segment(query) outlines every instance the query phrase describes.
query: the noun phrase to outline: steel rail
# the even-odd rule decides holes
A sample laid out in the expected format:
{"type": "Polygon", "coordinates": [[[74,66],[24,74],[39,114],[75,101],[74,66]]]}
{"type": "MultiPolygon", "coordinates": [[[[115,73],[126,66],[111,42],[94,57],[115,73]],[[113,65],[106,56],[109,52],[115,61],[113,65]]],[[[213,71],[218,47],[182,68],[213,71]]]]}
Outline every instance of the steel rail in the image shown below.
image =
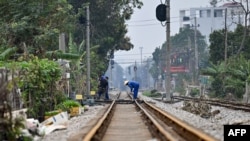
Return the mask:
{"type": "Polygon", "coordinates": [[[193,140],[202,141],[216,141],[218,140],[206,134],[195,128],[180,120],[169,113],[158,108],[147,102],[144,103],[150,108],[156,112],[156,114],[154,115],[162,116],[161,120],[162,119],[164,123],[174,128],[175,131],[182,135],[185,139],[195,141],[193,140]]]}
{"type": "MultiPolygon", "coordinates": [[[[144,116],[143,116],[146,121],[146,123],[151,132],[152,135],[160,140],[176,141],[180,139],[180,137],[186,140],[209,141],[216,141],[216,139],[200,131],[184,122],[183,122],[170,114],[158,108],[147,102],[140,100],[134,100],[136,101],[130,102],[135,104],[137,109],[139,109],[144,116]],[[172,134],[173,131],[177,133],[178,134],[172,134]],[[170,127],[171,131],[169,131],[168,127],[170,127]],[[155,120],[155,116],[157,117],[155,120]]],[[[115,106],[119,103],[129,103],[128,100],[114,100],[107,109],[107,110],[102,117],[98,121],[90,131],[83,137],[83,141],[97,141],[102,140],[102,139],[105,134],[113,116],[115,111],[115,106]]]]}
{"type": "Polygon", "coordinates": [[[119,98],[121,94],[121,92],[119,92],[116,96],[115,100],[116,99],[120,99],[119,98]]]}
{"type": "Polygon", "coordinates": [[[163,140],[173,141],[177,141],[179,139],[174,138],[176,137],[172,135],[163,128],[150,114],[136,101],[135,102],[137,106],[138,107],[143,111],[144,115],[146,115],[149,120],[150,118],[150,122],[153,123],[150,125],[153,125],[157,128],[155,129],[159,131],[158,134],[156,134],[154,135],[159,137],[157,138],[161,138],[163,140]]]}
{"type": "MultiPolygon", "coordinates": [[[[109,114],[112,110],[114,107],[116,103],[116,100],[114,100],[111,105],[110,105],[108,109],[104,114],[104,115],[97,123],[86,135],[83,139],[83,141],[97,140],[101,140],[102,136],[103,137],[102,133],[105,132],[100,128],[106,128],[107,130],[107,126],[103,127],[102,127],[105,123],[108,124],[110,123],[108,122],[107,121],[107,120],[111,114],[109,114]]],[[[153,130],[155,130],[154,135],[156,137],[161,138],[161,140],[177,141],[178,139],[174,138],[176,137],[174,136],[169,133],[153,118],[144,108],[140,106],[139,101],[135,100],[137,101],[133,102],[137,104],[135,105],[142,111],[145,116],[147,116],[148,122],[150,121],[150,125],[151,127],[154,126],[153,130]]]]}
{"type": "Polygon", "coordinates": [[[105,120],[106,120],[110,117],[108,116],[112,116],[111,113],[112,110],[115,106],[115,100],[113,100],[113,101],[106,112],[105,112],[103,116],[97,123],[87,134],[83,139],[83,141],[98,140],[104,135],[100,135],[96,137],[95,136],[101,128],[102,125],[106,123],[107,124],[109,124],[109,122],[105,122],[105,120]],[[95,138],[97,139],[94,139],[95,138]]]}

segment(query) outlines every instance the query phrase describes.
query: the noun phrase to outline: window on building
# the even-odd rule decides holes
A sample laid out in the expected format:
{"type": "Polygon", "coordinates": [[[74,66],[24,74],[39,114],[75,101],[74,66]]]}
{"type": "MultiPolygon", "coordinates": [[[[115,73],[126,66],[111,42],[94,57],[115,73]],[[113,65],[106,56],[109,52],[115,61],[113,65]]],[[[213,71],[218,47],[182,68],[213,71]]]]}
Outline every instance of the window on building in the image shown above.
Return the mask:
{"type": "Polygon", "coordinates": [[[184,16],[183,19],[183,21],[189,21],[190,19],[190,17],[186,16],[184,16]]]}
{"type": "Polygon", "coordinates": [[[206,12],[208,11],[204,10],[200,10],[199,13],[200,16],[198,16],[202,18],[203,16],[203,18],[206,17],[206,12]]]}
{"type": "Polygon", "coordinates": [[[190,28],[190,24],[183,24],[183,27],[186,28],[190,28]]]}
{"type": "Polygon", "coordinates": [[[207,10],[207,17],[211,17],[211,10],[207,10]]]}
{"type": "Polygon", "coordinates": [[[214,10],[214,17],[223,17],[223,10],[221,9],[219,10],[214,10]]]}
{"type": "Polygon", "coordinates": [[[195,13],[194,17],[195,16],[196,17],[200,17],[200,10],[196,10],[195,13]]]}

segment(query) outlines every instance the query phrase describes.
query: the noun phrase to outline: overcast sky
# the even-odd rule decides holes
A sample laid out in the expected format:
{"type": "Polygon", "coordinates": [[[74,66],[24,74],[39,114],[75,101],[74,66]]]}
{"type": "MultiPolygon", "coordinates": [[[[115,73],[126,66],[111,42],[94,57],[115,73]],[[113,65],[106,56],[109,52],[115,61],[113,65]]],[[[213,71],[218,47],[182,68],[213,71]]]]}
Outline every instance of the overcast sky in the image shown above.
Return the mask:
{"type": "MultiPolygon", "coordinates": [[[[115,52],[115,56],[114,60],[124,67],[130,65],[135,61],[139,63],[143,60],[148,57],[151,56],[155,49],[155,48],[161,46],[165,42],[166,38],[166,27],[161,25],[161,23],[156,19],[155,12],[156,8],[161,2],[161,0],[143,0],[144,4],[142,8],[138,10],[136,9],[131,19],[127,22],[128,28],[128,32],[127,36],[129,36],[134,47],[131,51],[119,51],[115,52]]],[[[195,7],[210,7],[209,0],[170,0],[170,8],[171,6],[170,16],[171,26],[170,24],[171,31],[170,35],[175,35],[179,30],[179,10],[183,9],[187,9],[195,7]]],[[[166,0],[162,0],[163,3],[166,0]]]]}

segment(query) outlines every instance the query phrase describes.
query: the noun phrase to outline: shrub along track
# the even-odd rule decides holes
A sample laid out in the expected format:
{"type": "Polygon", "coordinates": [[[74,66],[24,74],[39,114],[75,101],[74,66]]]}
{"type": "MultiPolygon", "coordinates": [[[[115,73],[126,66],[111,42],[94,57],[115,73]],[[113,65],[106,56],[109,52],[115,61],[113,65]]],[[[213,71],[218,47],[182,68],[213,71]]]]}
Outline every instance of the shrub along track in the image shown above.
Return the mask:
{"type": "MultiPolygon", "coordinates": [[[[128,95],[124,92],[118,95],[116,100],[113,100],[101,117],[99,119],[86,134],[82,135],[81,137],[83,141],[87,141],[91,140],[98,141],[102,140],[103,141],[128,141],[151,140],[153,139],[166,141],[164,140],[176,141],[197,140],[212,141],[216,139],[204,133],[171,115],[163,111],[151,104],[145,101],[141,100],[132,101],[128,95]]],[[[80,135],[77,139],[79,140],[80,135]]]]}

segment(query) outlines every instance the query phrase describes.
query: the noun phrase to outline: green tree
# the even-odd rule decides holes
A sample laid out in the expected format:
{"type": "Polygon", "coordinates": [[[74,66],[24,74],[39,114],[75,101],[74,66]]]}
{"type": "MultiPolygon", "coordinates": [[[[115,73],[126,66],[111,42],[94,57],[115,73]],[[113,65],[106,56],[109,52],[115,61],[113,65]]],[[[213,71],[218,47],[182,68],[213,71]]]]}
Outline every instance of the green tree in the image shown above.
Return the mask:
{"type": "Polygon", "coordinates": [[[84,75],[86,71],[85,59],[86,60],[85,54],[86,46],[85,47],[86,15],[85,6],[88,4],[90,8],[90,36],[91,40],[90,44],[91,68],[91,85],[95,86],[95,77],[101,72],[103,72],[107,69],[109,60],[108,54],[117,50],[129,50],[134,47],[126,35],[127,29],[125,22],[126,20],[130,19],[134,8],[140,8],[144,4],[139,0],[119,0],[115,1],[95,0],[81,0],[77,1],[73,0],[59,0],[55,1],[47,0],[38,1],[26,0],[15,0],[11,1],[3,0],[0,3],[0,51],[5,51],[0,56],[0,60],[17,59],[22,55],[23,60],[28,59],[24,57],[32,54],[42,58],[58,59],[59,58],[76,59],[76,65],[74,71],[82,75],[78,76],[84,79],[84,75]],[[58,50],[58,38],[60,33],[65,33],[66,37],[66,54],[58,50]],[[77,52],[73,53],[70,47],[74,45],[77,52]],[[14,48],[11,50],[8,48],[14,48]]]}
{"type": "Polygon", "coordinates": [[[62,99],[64,95],[61,89],[58,88],[58,82],[61,78],[62,74],[62,70],[57,62],[46,59],[39,59],[36,57],[31,55],[28,60],[23,60],[23,58],[19,58],[19,60],[15,61],[11,61],[5,62],[7,61],[0,62],[0,67],[4,67],[14,74],[18,74],[11,80],[15,82],[12,87],[14,87],[22,89],[22,99],[24,103],[24,107],[28,108],[28,113],[29,117],[38,118],[43,118],[41,114],[46,110],[53,110],[53,104],[57,104],[59,102],[58,99],[62,99]],[[46,104],[44,104],[45,102],[46,100],[46,104]],[[43,109],[40,108],[43,107],[43,109]]]}
{"type": "MultiPolygon", "coordinates": [[[[228,51],[227,49],[228,58],[232,57],[230,56],[238,55],[238,51],[241,50],[239,54],[243,55],[245,58],[250,59],[250,53],[249,55],[250,47],[250,38],[246,38],[244,41],[244,45],[243,43],[244,48],[240,49],[241,47],[242,39],[244,35],[244,28],[242,25],[238,25],[236,29],[234,31],[228,32],[228,51]]],[[[217,30],[210,34],[210,41],[209,52],[210,56],[209,61],[213,63],[214,64],[218,64],[223,61],[224,61],[225,46],[224,43],[225,40],[224,33],[226,31],[222,30],[217,30]]]]}
{"type": "MultiPolygon", "coordinates": [[[[195,56],[194,52],[195,48],[195,42],[194,29],[190,28],[182,28],[179,33],[174,35],[175,36],[171,36],[171,57],[175,54],[181,54],[183,59],[182,58],[183,64],[181,65],[184,65],[189,68],[189,69],[191,73],[194,66],[190,65],[195,61],[194,55],[195,56]]],[[[204,68],[208,66],[208,56],[207,45],[205,39],[205,37],[201,35],[201,34],[197,29],[197,33],[196,37],[197,41],[197,46],[199,54],[198,58],[199,58],[200,69],[204,68]]],[[[166,65],[165,57],[166,55],[166,43],[164,43],[161,49],[156,49],[153,54],[153,59],[155,62],[156,60],[154,68],[155,67],[161,66],[161,70],[162,74],[166,65]],[[156,64],[159,63],[159,65],[156,64]]],[[[183,86],[182,83],[183,83],[183,79],[190,79],[186,81],[192,81],[190,80],[192,77],[184,75],[177,75],[181,77],[180,78],[175,80],[177,80],[178,81],[177,86],[178,88],[178,85],[183,86]]],[[[151,70],[151,75],[153,76],[157,76],[156,74],[152,74],[154,71],[154,73],[158,73],[159,72],[154,69],[151,70]]],[[[185,74],[190,75],[190,74],[185,73],[185,74]]]]}
{"type": "MultiPolygon", "coordinates": [[[[78,46],[82,43],[82,39],[87,38],[85,37],[86,25],[86,12],[85,7],[87,3],[89,5],[90,15],[90,36],[91,40],[90,45],[90,49],[95,46],[99,48],[91,50],[91,85],[92,89],[95,89],[96,81],[99,74],[103,74],[107,70],[109,62],[109,55],[118,50],[129,50],[133,48],[131,41],[130,43],[130,38],[126,36],[127,32],[127,28],[125,22],[125,21],[130,19],[134,8],[139,8],[142,6],[142,2],[139,0],[128,0],[124,1],[120,0],[113,1],[97,0],[88,0],[82,1],[84,0],[77,1],[69,0],[69,2],[73,7],[73,11],[76,16],[76,19],[81,19],[76,22],[75,31],[73,34],[73,40],[78,46]]],[[[86,50],[86,46],[80,49],[86,50]]],[[[85,58],[81,58],[83,59],[82,63],[84,63],[85,58]]]]}
{"type": "Polygon", "coordinates": [[[249,97],[249,90],[247,90],[249,86],[250,66],[250,62],[246,59],[245,59],[243,55],[239,55],[241,56],[231,56],[228,60],[229,63],[226,64],[224,61],[217,65],[211,64],[212,65],[205,70],[203,70],[202,74],[208,75],[212,76],[211,83],[211,90],[212,96],[224,98],[228,93],[230,93],[236,97],[238,98],[242,98],[245,91],[247,94],[245,95],[249,97]]]}
{"type": "Polygon", "coordinates": [[[248,35],[249,29],[249,19],[248,21],[249,17],[250,10],[249,7],[249,1],[247,0],[248,1],[236,0],[226,0],[229,1],[236,3],[240,8],[239,9],[243,11],[244,15],[244,19],[243,30],[241,36],[242,37],[240,41],[240,45],[237,51],[237,55],[242,54],[240,53],[244,52],[243,50],[246,46],[247,40],[250,40],[246,37],[250,36],[248,35]]]}
{"type": "Polygon", "coordinates": [[[153,54],[153,61],[154,61],[152,65],[149,70],[150,73],[154,80],[154,86],[155,86],[158,79],[158,76],[161,75],[162,71],[162,67],[160,66],[161,64],[162,58],[161,60],[162,56],[161,50],[158,46],[153,53],[152,56],[153,54]]]}
{"type": "Polygon", "coordinates": [[[211,34],[210,35],[209,42],[210,40],[210,47],[209,45],[210,51],[209,49],[210,56],[209,60],[214,64],[219,64],[220,62],[224,60],[224,35],[222,30],[220,31],[215,31],[211,34]]]}
{"type": "Polygon", "coordinates": [[[211,81],[211,96],[218,97],[224,97],[226,94],[225,85],[226,81],[225,81],[227,78],[227,67],[225,63],[226,62],[221,62],[220,64],[216,65],[212,64],[207,68],[204,70],[203,70],[201,74],[206,75],[212,76],[211,81]]]}
{"type": "MultiPolygon", "coordinates": [[[[184,61],[195,62],[195,58],[192,56],[195,56],[195,29],[189,27],[187,28],[181,28],[179,33],[171,37],[171,45],[172,53],[183,53],[187,56],[185,57],[187,58],[183,59],[184,61]]],[[[209,65],[208,61],[209,57],[208,46],[206,42],[205,35],[204,37],[198,29],[196,32],[196,39],[198,54],[198,61],[199,69],[201,69],[205,68],[209,65]]],[[[195,68],[191,66],[188,67],[192,67],[188,69],[192,71],[192,68],[195,68]]]]}
{"type": "Polygon", "coordinates": [[[60,68],[58,63],[45,59],[39,60],[36,56],[28,61],[17,62],[18,69],[20,72],[20,76],[19,87],[23,89],[23,94],[24,102],[28,108],[29,112],[29,116],[36,118],[43,118],[41,114],[45,114],[41,112],[41,106],[44,106],[44,110],[52,110],[50,106],[57,103],[56,99],[55,98],[56,94],[58,93],[56,87],[56,83],[61,77],[61,68],[60,68]],[[45,100],[48,104],[52,104],[51,105],[44,105],[45,100]]]}
{"type": "MultiPolygon", "coordinates": [[[[84,6],[87,3],[89,3],[90,16],[91,36],[91,44],[95,45],[99,45],[98,54],[105,57],[110,50],[129,50],[133,48],[131,41],[130,43],[130,38],[126,36],[127,30],[125,23],[125,21],[130,19],[130,18],[133,13],[133,8],[140,8],[144,4],[139,0],[125,0],[127,1],[119,0],[114,1],[96,0],[90,0],[80,1],[76,2],[72,0],[68,0],[73,6],[74,10],[77,14],[79,18],[82,16],[84,22],[86,20],[84,6]]],[[[77,24],[79,25],[75,27],[79,30],[76,31],[85,31],[85,27],[85,23],[81,24],[77,24]]],[[[77,36],[81,37],[85,35],[80,32],[76,33],[78,34],[74,34],[74,37],[77,36]]],[[[80,43],[82,38],[78,38],[81,39],[75,42],[80,43]]]]}
{"type": "Polygon", "coordinates": [[[68,13],[70,13],[71,7],[65,0],[52,1],[48,0],[39,1],[25,0],[15,0],[11,1],[3,0],[0,3],[0,17],[1,15],[0,24],[0,47],[18,47],[18,52],[22,53],[25,49],[34,54],[41,55],[45,53],[45,51],[58,49],[58,37],[59,33],[63,32],[67,32],[72,29],[72,24],[68,21],[72,21],[72,16],[68,13]]]}
{"type": "MultiPolygon", "coordinates": [[[[238,56],[234,56],[230,58],[229,57],[230,64],[228,64],[228,78],[226,81],[226,87],[235,97],[242,98],[244,93],[244,92],[248,92],[250,79],[250,61],[247,59],[242,55],[238,56]]],[[[249,95],[249,93],[246,94],[249,95]]]]}

